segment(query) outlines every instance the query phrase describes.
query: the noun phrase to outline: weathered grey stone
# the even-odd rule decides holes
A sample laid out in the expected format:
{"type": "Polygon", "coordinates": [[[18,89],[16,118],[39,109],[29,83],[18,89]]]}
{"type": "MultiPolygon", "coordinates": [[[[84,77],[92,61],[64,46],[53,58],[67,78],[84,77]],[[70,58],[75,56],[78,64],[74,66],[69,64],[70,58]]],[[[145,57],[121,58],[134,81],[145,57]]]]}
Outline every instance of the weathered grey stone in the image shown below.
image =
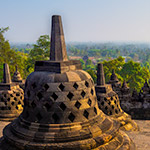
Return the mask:
{"type": "Polygon", "coordinates": [[[28,76],[25,85],[25,106],[21,115],[17,119],[7,126],[5,128],[3,132],[4,135],[0,142],[0,150],[36,150],[34,149],[43,150],[80,150],[113,149],[119,149],[123,150],[130,149],[135,149],[135,146],[126,134],[119,131],[120,123],[117,121],[105,115],[98,107],[94,86],[94,82],[89,74],[81,69],[81,64],[77,61],[68,61],[67,56],[62,28],[61,20],[60,16],[52,16],[52,29],[51,44],[52,50],[50,58],[50,61],[38,61],[35,65],[35,71],[28,76]]]}
{"type": "Polygon", "coordinates": [[[9,67],[7,63],[4,63],[3,66],[3,83],[11,83],[11,79],[10,74],[9,67]]]}
{"type": "MultiPolygon", "coordinates": [[[[132,120],[131,121],[131,117],[121,109],[120,104],[120,102],[117,94],[112,90],[111,85],[107,84],[104,83],[106,82],[101,82],[104,84],[99,85],[99,82],[98,85],[95,86],[96,92],[98,103],[99,108],[106,114],[112,116],[112,117],[117,119],[121,124],[121,129],[130,130],[138,130],[138,127],[136,123],[132,120]]],[[[102,78],[104,78],[103,64],[98,64],[97,77],[97,78],[101,78],[96,80],[98,81],[101,81],[102,78]]],[[[123,89],[126,89],[127,87],[127,86],[124,82],[123,89]]]]}
{"type": "Polygon", "coordinates": [[[8,64],[4,64],[4,76],[3,74],[4,80],[3,78],[4,83],[0,83],[0,120],[11,121],[13,120],[19,116],[23,109],[23,105],[24,93],[22,89],[18,87],[20,86],[11,82],[10,71],[9,73],[9,68],[8,64]]]}

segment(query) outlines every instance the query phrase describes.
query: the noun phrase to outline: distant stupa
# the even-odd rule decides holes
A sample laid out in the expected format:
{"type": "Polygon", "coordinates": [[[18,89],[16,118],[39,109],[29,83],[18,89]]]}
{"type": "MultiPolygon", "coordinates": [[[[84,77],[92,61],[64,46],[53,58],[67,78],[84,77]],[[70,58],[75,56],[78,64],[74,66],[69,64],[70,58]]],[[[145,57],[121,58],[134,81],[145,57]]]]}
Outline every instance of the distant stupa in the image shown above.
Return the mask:
{"type": "Polygon", "coordinates": [[[23,149],[30,150],[97,150],[103,149],[112,150],[118,149],[123,150],[135,149],[134,145],[128,136],[124,133],[119,131],[120,123],[117,121],[112,119],[104,114],[98,107],[95,91],[94,83],[90,75],[86,72],[82,70],[80,61],[67,59],[67,55],[62,25],[60,16],[52,16],[51,47],[50,60],[48,61],[37,61],[35,64],[35,71],[27,77],[25,89],[25,104],[23,112],[19,117],[3,129],[3,136],[0,143],[0,150],[19,150],[23,149]]]}
{"type": "Polygon", "coordinates": [[[16,71],[14,73],[12,81],[15,82],[22,82],[22,79],[19,71],[18,70],[17,65],[16,67],[16,71]]]}
{"type": "Polygon", "coordinates": [[[24,93],[22,89],[19,86],[12,83],[11,80],[9,69],[8,63],[7,65],[6,62],[3,66],[3,83],[0,83],[0,120],[9,121],[11,121],[18,117],[20,113],[21,113],[23,109],[23,105],[24,93]]]}
{"type": "Polygon", "coordinates": [[[139,129],[136,123],[132,120],[130,116],[121,109],[119,100],[118,96],[112,89],[110,84],[105,84],[105,80],[103,68],[103,64],[101,63],[98,64],[97,75],[97,84],[95,88],[96,90],[96,92],[98,103],[99,108],[107,115],[112,116],[112,117],[117,119],[121,124],[121,129],[127,130],[134,131],[139,129]]]}
{"type": "Polygon", "coordinates": [[[18,72],[18,68],[16,65],[16,71],[14,72],[12,82],[16,83],[15,84],[20,86],[20,89],[21,87],[24,91],[25,87],[25,80],[23,80],[19,71],[18,72]]]}

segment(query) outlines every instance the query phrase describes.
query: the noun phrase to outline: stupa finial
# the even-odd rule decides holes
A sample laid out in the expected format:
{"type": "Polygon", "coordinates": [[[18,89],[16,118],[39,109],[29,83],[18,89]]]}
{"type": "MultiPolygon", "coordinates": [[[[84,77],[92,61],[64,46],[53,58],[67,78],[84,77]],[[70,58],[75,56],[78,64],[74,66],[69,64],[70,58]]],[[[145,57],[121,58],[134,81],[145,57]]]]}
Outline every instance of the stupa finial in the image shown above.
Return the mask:
{"type": "Polygon", "coordinates": [[[68,61],[66,48],[64,36],[62,23],[61,18],[61,16],[57,15],[53,15],[52,17],[52,21],[51,36],[51,43],[50,58],[51,61],[68,61]]]}
{"type": "Polygon", "coordinates": [[[98,64],[97,75],[97,85],[105,85],[105,80],[103,68],[103,64],[101,63],[98,64]]]}
{"type": "Polygon", "coordinates": [[[9,67],[7,63],[4,63],[3,66],[3,83],[11,83],[11,79],[10,74],[9,67]]]}
{"type": "Polygon", "coordinates": [[[15,69],[16,67],[16,73],[18,70],[18,68],[16,64],[15,69]]]}

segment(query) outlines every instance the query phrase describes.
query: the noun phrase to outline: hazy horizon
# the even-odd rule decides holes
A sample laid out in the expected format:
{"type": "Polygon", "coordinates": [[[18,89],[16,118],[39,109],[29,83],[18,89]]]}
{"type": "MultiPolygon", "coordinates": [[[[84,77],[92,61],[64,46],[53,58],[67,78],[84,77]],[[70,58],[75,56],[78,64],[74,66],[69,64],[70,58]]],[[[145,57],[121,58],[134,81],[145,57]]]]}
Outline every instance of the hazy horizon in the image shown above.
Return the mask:
{"type": "Polygon", "coordinates": [[[99,42],[106,43],[111,42],[118,43],[150,43],[150,21],[149,17],[150,15],[150,11],[149,7],[150,5],[150,1],[148,0],[143,1],[139,0],[128,0],[124,1],[116,0],[115,1],[111,0],[86,0],[78,1],[80,0],[73,1],[65,0],[61,1],[57,0],[54,1],[50,0],[34,0],[30,1],[28,0],[24,1],[16,0],[11,1],[9,0],[1,0],[0,11],[0,16],[1,20],[0,24],[0,28],[9,26],[9,32],[5,33],[5,37],[9,42],[14,43],[35,43],[39,36],[46,34],[50,35],[51,25],[51,16],[55,14],[61,15],[62,17],[63,24],[66,42],[99,42]]]}

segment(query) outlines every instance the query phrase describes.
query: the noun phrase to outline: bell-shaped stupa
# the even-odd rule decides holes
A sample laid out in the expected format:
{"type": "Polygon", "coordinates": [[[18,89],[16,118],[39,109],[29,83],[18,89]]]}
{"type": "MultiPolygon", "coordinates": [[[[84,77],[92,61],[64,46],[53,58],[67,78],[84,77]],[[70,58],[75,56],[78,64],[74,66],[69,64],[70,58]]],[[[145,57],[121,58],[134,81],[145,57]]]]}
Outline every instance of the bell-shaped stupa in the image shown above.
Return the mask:
{"type": "Polygon", "coordinates": [[[12,82],[13,82],[17,85],[19,85],[24,91],[25,87],[25,80],[23,80],[19,71],[18,72],[18,68],[16,65],[16,70],[13,75],[12,82]]]}
{"type": "Polygon", "coordinates": [[[18,117],[19,115],[23,110],[23,105],[24,93],[22,89],[19,86],[12,83],[11,80],[9,69],[8,63],[7,65],[6,62],[3,66],[3,83],[0,83],[0,120],[9,121],[11,121],[18,117]]]}
{"type": "Polygon", "coordinates": [[[120,92],[121,86],[121,82],[119,81],[114,69],[112,70],[112,74],[108,83],[112,85],[112,87],[113,91],[115,91],[119,96],[121,92],[121,90],[120,92]]]}
{"type": "Polygon", "coordinates": [[[148,94],[146,95],[150,94],[150,89],[149,85],[147,81],[145,81],[144,86],[143,85],[142,90],[143,94],[148,94]]]}
{"type": "Polygon", "coordinates": [[[23,149],[32,150],[38,149],[39,150],[89,150],[107,149],[111,150],[118,149],[127,150],[134,149],[134,145],[128,136],[122,132],[119,131],[120,123],[117,121],[112,119],[104,114],[98,107],[95,90],[94,83],[90,75],[81,69],[81,65],[79,61],[74,60],[68,61],[67,55],[61,19],[61,17],[56,15],[52,17],[51,45],[50,60],[48,61],[37,61],[35,64],[35,71],[27,77],[25,88],[25,104],[23,112],[17,119],[7,126],[5,128],[3,132],[4,135],[1,141],[0,149],[5,150],[7,149],[12,150],[19,150],[23,149]]]}
{"type": "Polygon", "coordinates": [[[22,82],[22,78],[19,71],[18,70],[17,65],[16,67],[16,71],[14,73],[12,80],[14,82],[22,82]]]}
{"type": "Polygon", "coordinates": [[[112,117],[117,119],[121,124],[121,129],[128,130],[138,130],[138,127],[136,123],[132,120],[130,116],[121,109],[119,100],[118,96],[112,89],[111,85],[109,84],[105,84],[105,80],[103,68],[103,64],[101,63],[98,64],[97,77],[97,84],[95,88],[96,90],[96,92],[98,103],[99,108],[107,115],[113,116],[112,117]]]}

